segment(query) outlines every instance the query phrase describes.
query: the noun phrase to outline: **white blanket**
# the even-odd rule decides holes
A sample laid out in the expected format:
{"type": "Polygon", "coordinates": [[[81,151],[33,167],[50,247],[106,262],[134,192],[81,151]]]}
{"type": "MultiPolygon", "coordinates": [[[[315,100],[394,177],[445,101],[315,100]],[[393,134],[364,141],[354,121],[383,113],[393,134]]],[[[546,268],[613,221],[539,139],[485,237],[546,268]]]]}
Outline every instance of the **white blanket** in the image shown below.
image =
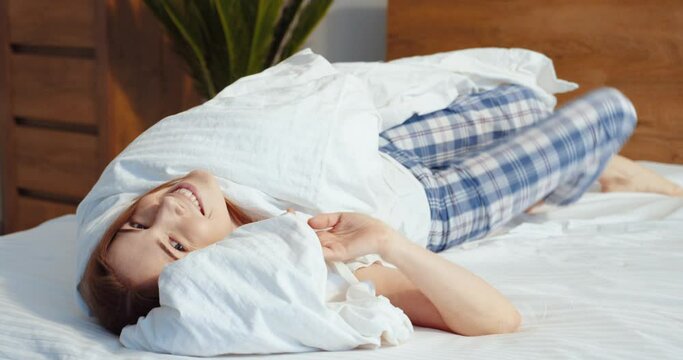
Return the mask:
{"type": "Polygon", "coordinates": [[[396,345],[408,339],[413,331],[411,323],[401,310],[392,306],[384,296],[376,297],[371,286],[357,282],[349,284],[344,301],[325,303],[325,292],[327,273],[318,239],[302,215],[286,214],[240,227],[226,239],[209,247],[195,252],[165,268],[159,282],[161,307],[152,310],[149,315],[123,330],[119,339],[128,348],[181,355],[204,356],[238,354],[300,352],[318,350],[346,350],[358,347],[378,347],[383,342],[396,345]]]}
{"type": "MultiPolygon", "coordinates": [[[[378,133],[405,114],[422,113],[442,109],[462,91],[470,92],[504,83],[522,83],[544,93],[550,108],[555,104],[551,93],[573,89],[572,84],[555,79],[551,61],[541,54],[519,49],[483,49],[434,55],[430,57],[407,59],[399,65],[388,65],[387,71],[368,71],[364,65],[344,65],[344,72],[309,50],[302,51],[283,62],[261,73],[241,79],[204,104],[160,121],[142,134],[109,164],[94,187],[78,207],[78,255],[77,282],[93,249],[113,220],[139,196],[155,186],[197,168],[207,169],[215,174],[224,194],[249,215],[262,218],[276,216],[290,206],[306,214],[333,211],[358,211],[373,215],[380,212],[381,205],[372,189],[385,185],[379,173],[378,133]],[[404,104],[392,116],[388,110],[393,105],[404,104]],[[407,79],[399,83],[394,82],[392,76],[407,79]],[[459,64],[463,66],[462,74],[457,72],[459,64]],[[457,88],[448,87],[456,82],[457,88]]],[[[381,65],[373,64],[374,70],[381,69],[381,65]]],[[[391,224],[395,219],[383,219],[391,224]]]]}
{"type": "Polygon", "coordinates": [[[367,184],[378,178],[377,133],[405,119],[415,113],[422,114],[445,108],[457,95],[491,88],[504,83],[515,83],[533,88],[544,97],[549,108],[555,105],[554,93],[573,90],[576,85],[556,78],[552,63],[546,56],[529,50],[488,48],[466,50],[398,60],[388,63],[351,63],[331,65],[325,59],[306,49],[264,72],[238,80],[205,104],[162,120],[143,133],[108,165],[98,181],[78,207],[77,216],[79,225],[78,242],[77,282],[90,254],[110,223],[139,195],[163,182],[197,168],[209,169],[218,177],[225,195],[252,216],[267,217],[277,215],[290,206],[310,214],[325,211],[354,210],[374,214],[378,206],[367,184]]]}
{"type": "Polygon", "coordinates": [[[387,63],[371,62],[335,63],[335,68],[340,71],[357,76],[365,81],[370,89],[373,99],[382,119],[381,129],[385,130],[401,123],[414,114],[421,115],[444,108],[460,95],[492,89],[502,84],[515,84],[527,87],[536,92],[551,111],[557,103],[553,94],[567,92],[578,88],[577,84],[557,78],[551,59],[542,54],[530,50],[515,48],[477,48],[397,59],[387,63]]]}

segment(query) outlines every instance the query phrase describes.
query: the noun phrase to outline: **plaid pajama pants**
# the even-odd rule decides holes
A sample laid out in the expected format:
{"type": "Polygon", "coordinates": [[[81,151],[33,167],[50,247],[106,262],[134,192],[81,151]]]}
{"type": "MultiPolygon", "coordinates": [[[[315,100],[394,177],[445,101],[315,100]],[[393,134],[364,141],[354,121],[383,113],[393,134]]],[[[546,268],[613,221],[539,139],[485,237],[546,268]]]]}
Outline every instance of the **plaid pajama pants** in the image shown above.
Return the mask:
{"type": "Polygon", "coordinates": [[[402,124],[386,130],[380,134],[380,150],[394,158],[411,171],[424,186],[430,206],[432,220],[428,248],[433,251],[440,251],[467,241],[483,237],[539,201],[557,205],[565,205],[576,201],[597,178],[610,158],[616,154],[634,130],[636,122],[635,110],[629,100],[617,90],[609,88],[598,89],[577,99],[554,112],[549,112],[532,90],[518,85],[505,85],[492,90],[459,97],[445,109],[421,116],[413,116],[402,124]]]}

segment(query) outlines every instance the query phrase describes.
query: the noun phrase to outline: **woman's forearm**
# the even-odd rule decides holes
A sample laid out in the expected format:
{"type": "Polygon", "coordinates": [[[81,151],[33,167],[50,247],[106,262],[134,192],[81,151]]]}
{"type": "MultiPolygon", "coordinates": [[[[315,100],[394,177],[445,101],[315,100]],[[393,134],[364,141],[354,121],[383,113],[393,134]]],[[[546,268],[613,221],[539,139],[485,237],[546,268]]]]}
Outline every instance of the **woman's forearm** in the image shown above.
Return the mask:
{"type": "Polygon", "coordinates": [[[378,271],[373,265],[362,271],[356,270],[357,277],[374,281],[379,294],[386,295],[418,323],[441,328],[445,326],[452,331],[464,335],[480,335],[515,331],[520,322],[520,315],[512,304],[496,290],[481,279],[465,269],[413,243],[381,221],[360,213],[343,212],[319,214],[308,220],[309,225],[314,229],[321,243],[323,255],[327,261],[346,261],[368,254],[376,253],[397,267],[397,271],[378,271]]]}
{"type": "Polygon", "coordinates": [[[514,331],[520,324],[521,318],[515,307],[501,294],[483,280],[464,268],[441,257],[411,242],[396,232],[391,232],[392,239],[387,241],[380,254],[385,260],[394,265],[433,303],[446,324],[452,331],[464,335],[480,335],[509,332],[514,331]]]}

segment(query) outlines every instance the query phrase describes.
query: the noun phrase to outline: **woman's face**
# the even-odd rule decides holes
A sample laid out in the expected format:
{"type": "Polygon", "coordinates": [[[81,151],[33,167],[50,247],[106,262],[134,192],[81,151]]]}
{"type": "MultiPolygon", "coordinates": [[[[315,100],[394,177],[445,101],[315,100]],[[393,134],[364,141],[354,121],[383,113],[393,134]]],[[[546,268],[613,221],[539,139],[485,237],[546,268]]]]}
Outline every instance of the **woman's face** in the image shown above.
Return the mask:
{"type": "Polygon", "coordinates": [[[208,246],[224,238],[237,227],[236,222],[231,218],[223,195],[213,175],[205,171],[196,170],[189,173],[174,185],[143,196],[128,221],[120,228],[110,246],[107,255],[107,262],[113,269],[117,276],[128,286],[140,289],[156,289],[157,280],[165,265],[184,257],[191,251],[208,246]]]}

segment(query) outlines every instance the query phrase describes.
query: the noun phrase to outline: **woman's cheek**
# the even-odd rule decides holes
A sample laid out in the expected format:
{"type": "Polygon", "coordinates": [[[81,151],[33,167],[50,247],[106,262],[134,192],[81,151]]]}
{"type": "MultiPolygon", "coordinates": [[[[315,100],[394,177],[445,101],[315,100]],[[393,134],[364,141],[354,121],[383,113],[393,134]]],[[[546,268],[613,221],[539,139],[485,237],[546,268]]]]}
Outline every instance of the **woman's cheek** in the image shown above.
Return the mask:
{"type": "Polygon", "coordinates": [[[209,222],[205,222],[201,229],[201,239],[204,243],[203,246],[207,246],[217,242],[223,239],[229,234],[230,230],[228,221],[214,221],[209,222]]]}

